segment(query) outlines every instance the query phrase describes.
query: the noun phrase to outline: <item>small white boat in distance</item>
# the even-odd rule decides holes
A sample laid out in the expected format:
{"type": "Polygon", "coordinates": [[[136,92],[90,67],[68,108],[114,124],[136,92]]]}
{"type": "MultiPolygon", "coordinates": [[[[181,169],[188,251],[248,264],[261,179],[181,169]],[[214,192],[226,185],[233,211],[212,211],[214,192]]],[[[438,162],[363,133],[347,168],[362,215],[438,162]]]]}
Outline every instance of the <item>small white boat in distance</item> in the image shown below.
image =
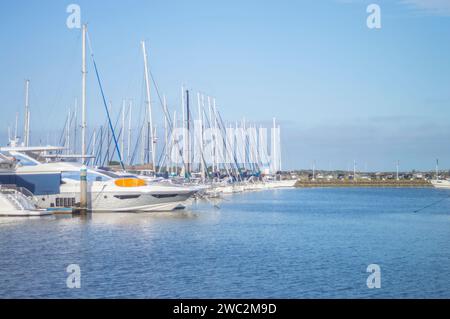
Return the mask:
{"type": "Polygon", "coordinates": [[[277,180],[269,181],[265,184],[267,188],[288,188],[295,187],[295,185],[297,182],[297,180],[293,179],[295,180],[277,180]]]}
{"type": "Polygon", "coordinates": [[[450,180],[431,180],[431,184],[436,188],[446,189],[450,189],[450,180]]]}

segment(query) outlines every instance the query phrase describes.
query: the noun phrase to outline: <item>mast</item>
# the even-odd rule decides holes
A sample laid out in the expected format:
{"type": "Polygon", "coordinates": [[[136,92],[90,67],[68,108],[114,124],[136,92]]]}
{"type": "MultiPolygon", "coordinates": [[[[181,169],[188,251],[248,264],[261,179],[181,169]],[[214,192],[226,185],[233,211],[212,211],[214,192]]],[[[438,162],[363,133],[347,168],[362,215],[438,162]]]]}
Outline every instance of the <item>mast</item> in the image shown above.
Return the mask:
{"type": "Polygon", "coordinates": [[[200,98],[200,94],[201,93],[197,92],[197,96],[198,116],[199,125],[198,126],[199,130],[198,134],[195,135],[198,136],[199,154],[199,171],[201,175],[202,180],[204,180],[205,176],[204,172],[203,151],[203,131],[202,110],[202,104],[204,101],[204,97],[202,94],[200,98]]]}
{"type": "Polygon", "coordinates": [[[68,113],[68,117],[66,131],[66,145],[67,151],[66,149],[66,154],[70,154],[70,137],[71,119],[71,111],[69,107],[68,113]]]}
{"type": "Polygon", "coordinates": [[[204,156],[204,127],[203,112],[205,105],[204,96],[202,93],[201,98],[201,107],[199,104],[199,110],[200,130],[201,130],[200,135],[200,149],[201,155],[200,159],[201,163],[201,174],[202,180],[205,180],[206,176],[206,170],[204,156]]]}
{"type": "Polygon", "coordinates": [[[246,139],[246,122],[244,117],[241,123],[241,129],[242,147],[243,165],[244,170],[247,170],[247,155],[248,155],[246,151],[247,146],[246,139]]]}
{"type": "Polygon", "coordinates": [[[87,75],[86,66],[86,41],[87,25],[83,23],[82,30],[82,112],[81,137],[82,151],[81,149],[82,155],[82,161],[84,164],[86,157],[86,126],[87,128],[86,119],[86,73],[87,75]]]}
{"type": "Polygon", "coordinates": [[[24,126],[24,136],[23,134],[24,141],[24,146],[29,146],[29,127],[30,127],[29,123],[30,119],[29,100],[29,88],[30,80],[26,79],[28,80],[25,80],[25,101],[24,126]]]}
{"type": "Polygon", "coordinates": [[[16,113],[15,125],[14,140],[16,144],[18,136],[18,113],[16,113]]]}
{"type": "Polygon", "coordinates": [[[77,135],[78,129],[78,115],[77,117],[78,109],[78,99],[75,98],[74,113],[74,126],[73,147],[73,151],[75,154],[79,154],[78,151],[77,143],[78,139],[77,135]]]}
{"type": "Polygon", "coordinates": [[[131,141],[131,136],[132,130],[131,132],[132,118],[132,100],[130,100],[129,103],[129,115],[128,132],[127,151],[127,159],[128,165],[131,165],[130,159],[131,141]]]}
{"type": "MultiPolygon", "coordinates": [[[[93,131],[92,147],[91,154],[94,156],[95,156],[96,152],[97,135],[95,127],[93,131]]],[[[93,160],[94,163],[95,158],[93,160]]],[[[89,160],[90,162],[90,159],[89,160]]]]}
{"type": "Polygon", "coordinates": [[[439,159],[436,159],[435,174],[436,175],[435,179],[438,180],[439,178],[439,159]]]}
{"type": "MultiPolygon", "coordinates": [[[[215,171],[214,148],[214,142],[215,134],[213,134],[211,140],[211,154],[212,170],[213,175],[215,171]]],[[[213,126],[212,119],[212,112],[211,99],[209,95],[207,99],[208,100],[208,104],[209,120],[209,127],[212,132],[213,126]]]]}
{"type": "Polygon", "coordinates": [[[142,47],[144,62],[145,76],[146,90],[148,110],[148,114],[149,130],[150,135],[149,137],[151,145],[152,161],[152,166],[154,171],[156,171],[155,164],[156,166],[156,162],[155,145],[156,141],[154,138],[154,131],[153,126],[152,111],[150,91],[149,75],[148,68],[147,53],[145,44],[145,40],[141,42],[142,47]]]}
{"type": "Polygon", "coordinates": [[[187,151],[187,160],[186,164],[187,168],[187,177],[190,177],[191,168],[190,166],[191,162],[190,145],[190,104],[189,106],[190,101],[189,94],[189,90],[186,90],[186,129],[187,137],[186,141],[187,151]]]}
{"type": "Polygon", "coordinates": [[[182,161],[183,163],[181,176],[186,174],[186,172],[184,172],[186,166],[185,165],[187,162],[187,142],[186,129],[185,100],[185,94],[184,87],[182,84],[181,91],[182,94],[181,99],[182,121],[182,135],[183,139],[182,156],[182,161]]]}
{"type": "Polygon", "coordinates": [[[313,162],[313,173],[312,180],[315,181],[315,159],[313,162]]]}
{"type": "Polygon", "coordinates": [[[278,126],[278,135],[277,133],[278,146],[277,150],[278,152],[278,170],[281,171],[282,169],[281,152],[281,128],[279,124],[278,126]]]}
{"type": "Polygon", "coordinates": [[[218,136],[217,132],[218,128],[218,115],[216,105],[216,100],[217,99],[213,98],[213,106],[214,122],[214,126],[213,153],[214,154],[213,157],[215,165],[215,170],[220,173],[219,165],[218,160],[219,162],[219,159],[217,155],[218,143],[218,136]]]}
{"type": "MultiPolygon", "coordinates": [[[[179,152],[179,146],[178,141],[175,135],[176,134],[172,134],[173,139],[172,144],[173,142],[173,147],[175,147],[175,175],[178,175],[178,170],[179,152]]],[[[173,128],[175,131],[177,124],[177,114],[176,110],[174,110],[173,121],[173,128]]]]}
{"type": "Polygon", "coordinates": [[[276,174],[277,166],[277,158],[276,131],[276,118],[273,118],[273,124],[271,140],[272,146],[272,169],[274,174],[276,174]]]}
{"type": "Polygon", "coordinates": [[[168,114],[166,97],[167,96],[163,95],[163,99],[164,115],[164,128],[165,136],[164,134],[165,150],[165,157],[164,161],[166,166],[166,171],[168,171],[169,158],[168,151],[168,118],[167,120],[168,114]]]}
{"type": "Polygon", "coordinates": [[[125,110],[126,106],[125,103],[126,103],[125,99],[123,99],[122,112],[122,122],[121,139],[121,154],[126,154],[124,153],[125,141],[125,110]]]}

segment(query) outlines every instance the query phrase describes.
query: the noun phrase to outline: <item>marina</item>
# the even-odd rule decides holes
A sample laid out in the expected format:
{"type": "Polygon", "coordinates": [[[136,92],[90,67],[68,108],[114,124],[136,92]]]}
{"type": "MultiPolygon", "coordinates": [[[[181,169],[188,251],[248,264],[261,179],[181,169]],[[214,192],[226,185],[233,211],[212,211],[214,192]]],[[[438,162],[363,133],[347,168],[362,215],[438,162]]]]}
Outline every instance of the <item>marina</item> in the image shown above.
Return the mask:
{"type": "Polygon", "coordinates": [[[441,1],[397,1],[366,5],[360,1],[314,1],[246,2],[176,1],[158,2],[84,1],[68,4],[20,0],[3,2],[0,19],[8,27],[0,29],[2,52],[0,130],[0,299],[168,299],[161,317],[148,307],[151,318],[180,318],[184,315],[230,317],[248,306],[251,313],[274,318],[287,312],[282,299],[450,299],[450,112],[448,106],[450,99],[450,45],[442,40],[450,30],[450,6],[441,1]],[[224,314],[218,310],[223,300],[224,314]]]}
{"type": "Polygon", "coordinates": [[[233,128],[226,126],[213,98],[197,93],[198,119],[194,121],[190,104],[190,91],[181,86],[181,107],[182,119],[181,128],[176,125],[176,111],[172,120],[165,98],[161,101],[165,137],[161,152],[157,153],[158,140],[151,95],[153,90],[160,96],[154,78],[150,74],[145,40],[141,44],[144,67],[145,93],[144,118],[133,150],[131,133],[132,105],[127,106],[124,98],[120,116],[122,126],[113,125],[110,107],[107,103],[98,68],[90,44],[89,50],[105,109],[106,125],[99,128],[101,134],[97,140],[96,128],[90,130],[92,136],[88,136],[87,116],[87,44],[88,38],[87,25],[83,25],[82,29],[81,98],[81,123],[77,123],[76,115],[70,109],[61,134],[60,145],[32,146],[30,131],[30,80],[25,80],[25,98],[23,138],[18,137],[18,114],[15,123],[14,135],[9,134],[9,145],[0,148],[0,153],[5,163],[10,163],[9,171],[0,173],[0,184],[13,185],[30,193],[36,210],[46,210],[49,214],[54,210],[69,209],[83,212],[153,212],[183,209],[196,197],[217,197],[223,194],[288,187],[294,187],[297,179],[279,175],[281,164],[280,128],[274,117],[271,135],[271,152],[269,157],[267,149],[267,130],[243,120],[233,128]],[[76,130],[81,126],[81,155],[77,154],[76,130]],[[138,159],[133,156],[140,150],[141,154],[138,164],[146,170],[130,170],[138,159]],[[124,136],[128,130],[127,144],[124,136]]]}

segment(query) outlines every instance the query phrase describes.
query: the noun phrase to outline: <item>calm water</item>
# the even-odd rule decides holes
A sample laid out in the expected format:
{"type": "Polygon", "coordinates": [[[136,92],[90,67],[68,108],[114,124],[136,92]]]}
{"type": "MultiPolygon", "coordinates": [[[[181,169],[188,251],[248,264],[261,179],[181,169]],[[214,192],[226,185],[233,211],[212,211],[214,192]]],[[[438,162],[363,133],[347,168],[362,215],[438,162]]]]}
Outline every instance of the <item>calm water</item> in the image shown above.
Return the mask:
{"type": "Polygon", "coordinates": [[[359,297],[414,297],[450,297],[450,198],[417,214],[412,211],[449,196],[450,192],[431,189],[294,189],[241,194],[225,198],[216,209],[207,204],[198,204],[188,211],[165,214],[95,214],[89,218],[71,217],[50,217],[33,219],[0,218],[0,297],[64,297],[147,297],[264,298],[359,297]],[[76,263],[81,266],[81,289],[66,288],[66,266],[76,263]],[[368,289],[366,267],[373,263],[380,264],[382,289],[368,289]]]}

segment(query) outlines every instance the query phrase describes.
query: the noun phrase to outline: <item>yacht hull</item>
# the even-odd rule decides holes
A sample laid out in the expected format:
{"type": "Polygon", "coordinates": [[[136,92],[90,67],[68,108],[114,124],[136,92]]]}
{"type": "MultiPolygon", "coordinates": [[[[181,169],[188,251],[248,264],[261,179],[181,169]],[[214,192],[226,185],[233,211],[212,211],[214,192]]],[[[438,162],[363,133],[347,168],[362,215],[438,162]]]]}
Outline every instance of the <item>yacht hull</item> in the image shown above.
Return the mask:
{"type": "MultiPolygon", "coordinates": [[[[88,209],[94,212],[153,212],[169,211],[183,207],[188,199],[192,196],[194,192],[188,192],[175,195],[171,194],[133,193],[113,192],[90,192],[88,195],[88,209]]],[[[68,207],[74,207],[79,201],[79,193],[75,192],[67,192],[54,195],[40,196],[35,196],[41,208],[68,207]]]]}

